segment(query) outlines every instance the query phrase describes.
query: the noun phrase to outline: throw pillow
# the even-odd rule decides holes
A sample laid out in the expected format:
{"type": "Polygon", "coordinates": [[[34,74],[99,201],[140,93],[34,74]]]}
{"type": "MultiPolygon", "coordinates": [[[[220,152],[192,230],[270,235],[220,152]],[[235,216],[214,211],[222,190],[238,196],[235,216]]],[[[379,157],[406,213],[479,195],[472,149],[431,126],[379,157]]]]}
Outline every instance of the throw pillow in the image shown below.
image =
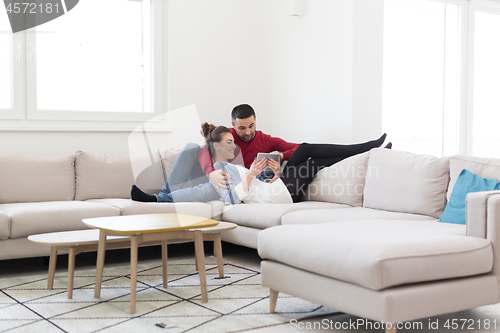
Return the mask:
{"type": "Polygon", "coordinates": [[[463,169],[458,177],[453,189],[450,199],[445,209],[438,222],[442,222],[458,224],[466,224],[466,197],[468,193],[495,190],[500,189],[500,181],[494,178],[483,178],[478,175],[473,173],[466,169],[463,169]]]}
{"type": "Polygon", "coordinates": [[[361,207],[363,200],[363,191],[369,152],[366,152],[352,156],[330,166],[322,169],[317,173],[313,180],[309,185],[305,196],[306,200],[337,203],[350,205],[356,207],[361,207]]]}
{"type": "Polygon", "coordinates": [[[441,215],[446,205],[446,192],[448,187],[449,173],[449,161],[447,157],[439,158],[432,156],[382,148],[377,148],[370,151],[363,194],[363,207],[388,211],[432,216],[438,219],[441,215]]]}
{"type": "Polygon", "coordinates": [[[447,199],[449,200],[455,183],[461,171],[465,169],[484,178],[493,178],[500,179],[500,159],[489,158],[485,158],[473,156],[456,155],[450,157],[450,166],[449,164],[450,172],[450,180],[449,187],[447,193],[447,199]]]}
{"type": "Polygon", "coordinates": [[[166,180],[171,171],[176,160],[181,151],[180,149],[176,149],[166,148],[159,147],[158,150],[162,162],[164,178],[166,180]]]}

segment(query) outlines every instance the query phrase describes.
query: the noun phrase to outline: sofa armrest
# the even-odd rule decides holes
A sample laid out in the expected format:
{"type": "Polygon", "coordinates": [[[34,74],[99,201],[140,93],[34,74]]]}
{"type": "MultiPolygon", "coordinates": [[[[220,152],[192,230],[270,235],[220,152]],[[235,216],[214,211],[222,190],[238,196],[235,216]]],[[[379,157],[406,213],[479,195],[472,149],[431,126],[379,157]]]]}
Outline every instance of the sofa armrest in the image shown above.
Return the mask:
{"type": "Polygon", "coordinates": [[[482,238],[487,238],[487,203],[490,197],[500,195],[500,191],[486,191],[484,192],[479,192],[469,193],[466,198],[466,225],[467,235],[470,236],[482,238]]]}
{"type": "MultiPolygon", "coordinates": [[[[486,193],[484,202],[485,202],[483,214],[486,218],[486,222],[485,226],[486,232],[486,238],[491,242],[493,251],[494,258],[493,265],[492,273],[496,276],[500,286],[500,195],[500,191],[489,191],[484,193],[486,193]]],[[[500,300],[500,291],[499,289],[498,299],[500,300]]],[[[471,223],[475,229],[475,223],[471,223]]],[[[478,206],[474,208],[480,209],[478,206]]]]}

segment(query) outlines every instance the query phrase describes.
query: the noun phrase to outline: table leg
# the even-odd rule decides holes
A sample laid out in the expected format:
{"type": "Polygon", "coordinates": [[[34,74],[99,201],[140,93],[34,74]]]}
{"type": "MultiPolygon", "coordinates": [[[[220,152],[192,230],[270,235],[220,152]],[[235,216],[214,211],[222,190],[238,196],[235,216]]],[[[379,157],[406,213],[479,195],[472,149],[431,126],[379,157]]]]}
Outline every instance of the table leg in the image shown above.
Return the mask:
{"type": "Polygon", "coordinates": [[[68,299],[72,299],[73,293],[74,272],[75,266],[75,256],[76,256],[74,247],[69,248],[68,267],[68,274],[67,291],[67,295],[68,299]]]}
{"type": "Polygon", "coordinates": [[[216,233],[215,235],[214,233],[214,253],[217,259],[219,276],[220,278],[224,278],[224,274],[223,259],[222,251],[221,238],[220,233],[216,233]]]}
{"type": "Polygon", "coordinates": [[[169,269],[167,268],[168,262],[168,241],[166,240],[162,240],[162,266],[163,272],[162,270],[163,278],[163,288],[167,289],[168,287],[167,270],[169,269]]]}
{"type": "Polygon", "coordinates": [[[197,263],[198,272],[200,279],[200,285],[202,298],[202,302],[204,303],[208,302],[208,294],[206,278],[205,263],[204,253],[203,240],[203,233],[199,230],[194,231],[195,252],[195,256],[197,263]]]}
{"type": "Polygon", "coordinates": [[[105,259],[106,241],[106,231],[104,230],[100,230],[99,240],[98,247],[98,251],[96,267],[96,275],[95,286],[94,297],[96,298],[100,298],[101,287],[102,281],[104,263],[105,259]]]}
{"type": "Polygon", "coordinates": [[[139,236],[135,235],[131,237],[131,247],[130,251],[131,255],[130,257],[131,263],[131,284],[130,305],[131,308],[130,313],[133,314],[136,312],[136,302],[137,274],[138,252],[138,237],[139,236]]]}
{"type": "Polygon", "coordinates": [[[49,270],[48,275],[47,288],[48,290],[52,290],[54,281],[56,265],[57,261],[57,247],[55,246],[51,246],[51,252],[49,262],[49,270]]]}

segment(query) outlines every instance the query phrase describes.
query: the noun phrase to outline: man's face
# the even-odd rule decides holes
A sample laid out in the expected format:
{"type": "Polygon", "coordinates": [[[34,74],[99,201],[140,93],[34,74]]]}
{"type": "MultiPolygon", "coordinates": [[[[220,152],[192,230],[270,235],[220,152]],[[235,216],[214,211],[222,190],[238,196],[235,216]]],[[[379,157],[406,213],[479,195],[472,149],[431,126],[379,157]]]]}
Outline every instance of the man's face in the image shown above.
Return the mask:
{"type": "Polygon", "coordinates": [[[250,116],[250,117],[243,119],[238,119],[238,118],[233,121],[232,124],[236,131],[239,137],[244,141],[249,141],[253,139],[255,135],[256,125],[256,120],[255,116],[250,116]]]}

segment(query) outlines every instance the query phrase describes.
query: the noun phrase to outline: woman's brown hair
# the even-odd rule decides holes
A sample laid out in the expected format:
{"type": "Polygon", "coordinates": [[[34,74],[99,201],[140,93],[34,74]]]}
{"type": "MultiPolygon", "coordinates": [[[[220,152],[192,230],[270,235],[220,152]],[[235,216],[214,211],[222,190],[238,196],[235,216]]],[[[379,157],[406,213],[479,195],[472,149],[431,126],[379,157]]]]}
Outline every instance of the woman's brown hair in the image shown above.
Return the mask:
{"type": "Polygon", "coordinates": [[[213,148],[213,143],[216,142],[221,142],[222,140],[222,136],[227,133],[231,133],[230,129],[224,126],[216,126],[212,124],[206,122],[201,125],[202,130],[201,131],[202,134],[205,138],[206,143],[206,147],[212,155],[212,157],[214,153],[213,148]]]}

